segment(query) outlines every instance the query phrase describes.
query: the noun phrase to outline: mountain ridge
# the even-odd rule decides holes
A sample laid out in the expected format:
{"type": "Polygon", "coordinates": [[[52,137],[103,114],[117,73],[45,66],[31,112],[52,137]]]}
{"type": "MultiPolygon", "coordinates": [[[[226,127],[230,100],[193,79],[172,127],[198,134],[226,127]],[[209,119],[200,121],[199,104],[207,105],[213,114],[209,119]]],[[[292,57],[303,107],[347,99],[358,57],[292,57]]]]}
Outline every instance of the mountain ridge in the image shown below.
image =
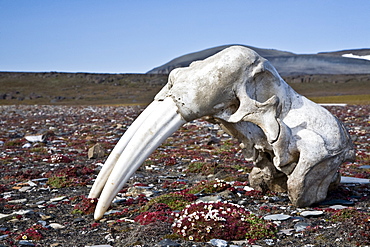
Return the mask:
{"type": "Polygon", "coordinates": [[[296,54],[292,52],[273,49],[267,49],[238,44],[229,44],[210,48],[199,51],[186,54],[173,59],[166,63],[147,72],[147,74],[169,74],[169,72],[176,68],[189,66],[191,62],[198,60],[202,60],[228,47],[235,45],[240,45],[251,49],[255,51],[263,57],[270,61],[272,64],[282,76],[298,75],[317,74],[370,74],[370,60],[354,58],[355,57],[344,57],[345,54],[352,54],[358,56],[370,56],[370,49],[366,48],[362,49],[353,49],[330,52],[322,52],[315,54],[296,54]]]}

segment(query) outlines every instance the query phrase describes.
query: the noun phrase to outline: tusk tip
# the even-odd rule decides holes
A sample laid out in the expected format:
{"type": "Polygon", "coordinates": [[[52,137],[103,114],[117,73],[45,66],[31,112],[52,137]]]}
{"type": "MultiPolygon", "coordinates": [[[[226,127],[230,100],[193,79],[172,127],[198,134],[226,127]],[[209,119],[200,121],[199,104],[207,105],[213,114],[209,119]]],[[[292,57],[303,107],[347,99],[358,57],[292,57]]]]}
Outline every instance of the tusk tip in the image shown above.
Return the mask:
{"type": "Polygon", "coordinates": [[[103,201],[105,200],[101,200],[101,197],[100,200],[99,200],[97,205],[96,206],[94,214],[94,219],[96,220],[100,220],[102,218],[109,207],[110,206],[110,202],[109,204],[105,202],[104,204],[103,201]]]}
{"type": "Polygon", "coordinates": [[[94,212],[94,220],[96,220],[96,221],[101,219],[103,217],[104,213],[105,212],[101,212],[97,210],[94,212]]]}

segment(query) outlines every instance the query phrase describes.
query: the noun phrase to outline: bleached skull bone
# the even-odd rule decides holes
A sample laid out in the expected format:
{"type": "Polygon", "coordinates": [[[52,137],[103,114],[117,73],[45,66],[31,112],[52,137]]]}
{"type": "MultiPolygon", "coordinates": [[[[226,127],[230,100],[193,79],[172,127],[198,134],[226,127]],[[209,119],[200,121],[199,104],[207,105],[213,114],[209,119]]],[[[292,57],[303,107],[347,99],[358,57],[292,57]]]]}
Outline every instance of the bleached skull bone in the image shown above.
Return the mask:
{"type": "Polygon", "coordinates": [[[112,151],[99,174],[89,194],[90,198],[99,198],[94,217],[100,219],[118,192],[149,155],[168,137],[185,123],[198,118],[206,116],[217,122],[227,131],[241,142],[246,159],[254,162],[255,166],[250,175],[251,187],[261,190],[287,191],[291,202],[298,206],[307,206],[325,199],[330,184],[338,179],[338,168],[343,162],[354,158],[354,152],[351,140],[343,124],[325,109],[295,92],[279,75],[273,66],[266,60],[250,49],[239,46],[232,46],[202,61],[193,62],[189,67],[175,69],[170,73],[168,82],[156,96],[154,100],[133,123],[120,140],[112,151]]]}

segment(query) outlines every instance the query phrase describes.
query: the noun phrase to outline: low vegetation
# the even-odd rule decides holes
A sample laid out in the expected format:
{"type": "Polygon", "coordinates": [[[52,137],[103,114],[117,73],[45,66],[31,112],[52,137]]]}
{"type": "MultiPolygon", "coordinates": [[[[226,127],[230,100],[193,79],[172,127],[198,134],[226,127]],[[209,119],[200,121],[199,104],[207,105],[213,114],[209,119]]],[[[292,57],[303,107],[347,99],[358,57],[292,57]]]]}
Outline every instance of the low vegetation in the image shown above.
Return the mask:
{"type": "MultiPolygon", "coordinates": [[[[0,72],[0,105],[16,105],[25,104],[30,105],[34,104],[45,105],[128,105],[138,104],[145,105],[151,102],[156,93],[167,83],[167,75],[145,74],[99,74],[77,73],[61,73],[57,72],[43,73],[28,73],[0,72]]],[[[296,91],[319,103],[329,103],[370,104],[370,75],[297,75],[284,77],[284,78],[296,91]]]]}

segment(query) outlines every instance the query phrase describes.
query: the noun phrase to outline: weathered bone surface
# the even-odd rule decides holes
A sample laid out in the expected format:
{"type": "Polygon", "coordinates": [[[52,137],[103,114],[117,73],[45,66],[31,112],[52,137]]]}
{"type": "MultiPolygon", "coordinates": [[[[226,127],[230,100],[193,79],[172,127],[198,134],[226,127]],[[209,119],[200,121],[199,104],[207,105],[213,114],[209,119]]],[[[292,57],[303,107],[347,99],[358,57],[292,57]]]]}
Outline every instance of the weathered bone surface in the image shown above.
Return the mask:
{"type": "Polygon", "coordinates": [[[295,92],[279,75],[269,62],[250,49],[239,46],[232,46],[202,61],[193,62],[189,67],[176,69],[171,72],[168,83],[156,96],[154,100],[130,127],[111,153],[91,190],[89,197],[95,198],[100,196],[94,217],[100,219],[118,192],[146,158],[169,136],[186,122],[205,116],[209,117],[216,121],[229,133],[240,140],[246,159],[254,162],[255,166],[250,175],[251,186],[259,190],[287,191],[291,202],[298,206],[307,206],[325,199],[329,186],[339,180],[338,167],[345,161],[354,159],[354,152],[351,140],[344,125],[325,109],[295,92]]]}

